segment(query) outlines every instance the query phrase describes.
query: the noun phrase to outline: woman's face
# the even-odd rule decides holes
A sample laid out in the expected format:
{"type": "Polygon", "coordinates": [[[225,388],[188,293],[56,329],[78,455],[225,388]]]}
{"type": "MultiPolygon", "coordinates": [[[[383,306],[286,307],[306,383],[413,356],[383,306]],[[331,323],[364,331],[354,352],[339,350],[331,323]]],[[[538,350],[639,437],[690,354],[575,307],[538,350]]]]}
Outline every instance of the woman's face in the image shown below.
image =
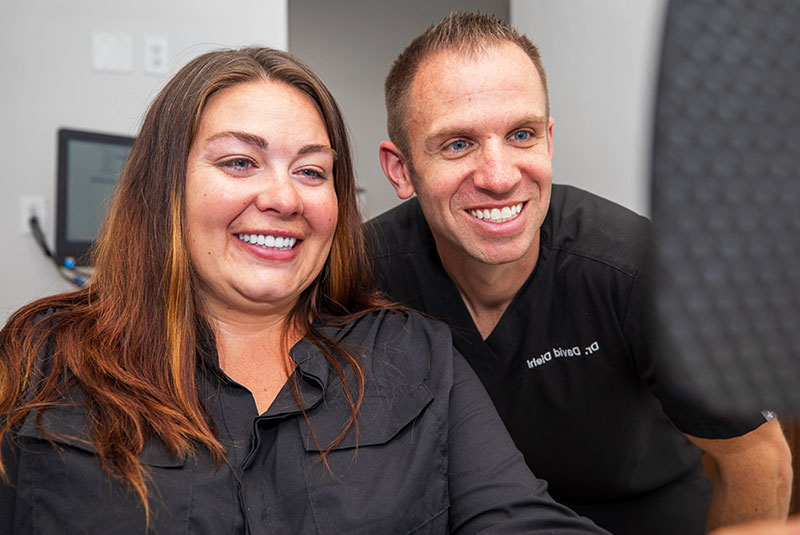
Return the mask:
{"type": "Polygon", "coordinates": [[[328,256],[337,222],[337,203],[333,174],[334,156],[322,117],[309,97],[291,86],[278,82],[258,80],[230,87],[216,93],[208,100],[188,157],[185,200],[186,234],[191,259],[199,280],[199,291],[211,316],[245,312],[286,314],[293,307],[302,291],[318,276],[328,256]]]}

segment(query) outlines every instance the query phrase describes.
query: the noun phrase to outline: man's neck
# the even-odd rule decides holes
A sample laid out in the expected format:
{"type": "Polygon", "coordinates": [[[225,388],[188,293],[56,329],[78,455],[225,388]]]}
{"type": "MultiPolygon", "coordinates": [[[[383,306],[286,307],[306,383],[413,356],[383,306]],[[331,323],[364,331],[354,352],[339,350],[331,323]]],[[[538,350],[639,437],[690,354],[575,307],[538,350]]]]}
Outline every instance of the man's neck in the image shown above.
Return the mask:
{"type": "Polygon", "coordinates": [[[491,334],[508,306],[532,272],[538,259],[539,243],[538,235],[528,253],[517,261],[501,264],[487,264],[465,255],[458,256],[445,254],[437,247],[444,269],[455,283],[468,310],[484,341],[491,334]]]}

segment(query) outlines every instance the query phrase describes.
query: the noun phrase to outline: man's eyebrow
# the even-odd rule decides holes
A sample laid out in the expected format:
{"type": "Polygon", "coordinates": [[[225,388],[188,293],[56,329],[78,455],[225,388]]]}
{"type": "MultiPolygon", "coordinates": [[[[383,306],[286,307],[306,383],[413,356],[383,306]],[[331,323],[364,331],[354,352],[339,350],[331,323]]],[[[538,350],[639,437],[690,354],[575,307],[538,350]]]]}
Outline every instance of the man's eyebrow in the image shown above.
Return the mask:
{"type": "Polygon", "coordinates": [[[540,116],[529,116],[525,117],[515,124],[512,128],[512,130],[524,126],[532,124],[542,125],[542,124],[546,125],[548,121],[548,117],[544,116],[540,116]]]}
{"type": "Polygon", "coordinates": [[[316,144],[314,145],[307,145],[301,148],[298,152],[299,155],[302,155],[319,152],[327,152],[331,154],[334,160],[336,160],[338,156],[335,150],[326,145],[316,144]]]}
{"type": "Polygon", "coordinates": [[[268,146],[268,142],[263,138],[257,135],[245,132],[233,131],[227,131],[223,132],[220,132],[210,137],[207,141],[211,142],[221,138],[232,137],[245,143],[261,149],[266,149],[268,146]]]}

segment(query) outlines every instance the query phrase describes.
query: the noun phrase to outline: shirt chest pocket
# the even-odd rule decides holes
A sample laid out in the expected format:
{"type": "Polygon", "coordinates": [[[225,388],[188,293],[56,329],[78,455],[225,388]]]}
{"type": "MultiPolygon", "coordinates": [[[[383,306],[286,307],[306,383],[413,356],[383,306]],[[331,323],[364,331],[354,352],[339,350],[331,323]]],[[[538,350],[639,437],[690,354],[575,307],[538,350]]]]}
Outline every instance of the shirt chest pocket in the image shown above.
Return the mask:
{"type": "Polygon", "coordinates": [[[309,422],[314,435],[305,424],[301,422],[301,433],[305,448],[305,478],[319,533],[438,533],[446,532],[448,503],[447,480],[446,421],[426,386],[418,384],[399,386],[381,393],[369,393],[365,396],[358,417],[358,434],[352,428],[343,439],[328,451],[325,464],[320,455],[341,433],[351,413],[349,405],[341,399],[323,403],[309,413],[309,422]]]}
{"type": "Polygon", "coordinates": [[[98,533],[111,534],[150,533],[177,534],[186,533],[191,495],[191,478],[184,466],[184,460],[171,456],[160,442],[152,441],[144,448],[140,458],[149,479],[150,526],[147,531],[144,508],[138,496],[121,481],[108,475],[101,467],[88,428],[84,411],[81,407],[63,406],[47,409],[41,413],[41,427],[36,425],[36,413],[29,414],[18,432],[19,475],[17,492],[18,512],[16,520],[32,526],[32,532],[38,535],[73,533],[98,533]]]}

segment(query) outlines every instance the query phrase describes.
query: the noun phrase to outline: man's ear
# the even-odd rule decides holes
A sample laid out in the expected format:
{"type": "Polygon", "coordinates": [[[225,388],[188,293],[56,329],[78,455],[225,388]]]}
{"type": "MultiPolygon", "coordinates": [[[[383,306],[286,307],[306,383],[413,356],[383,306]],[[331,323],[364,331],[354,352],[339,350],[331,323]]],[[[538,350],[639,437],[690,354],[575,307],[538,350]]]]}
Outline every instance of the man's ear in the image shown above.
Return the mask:
{"type": "Polygon", "coordinates": [[[552,161],[553,153],[553,129],[554,121],[552,117],[548,118],[547,138],[547,142],[549,156],[552,161]]]}
{"type": "Polygon", "coordinates": [[[404,199],[411,197],[414,193],[414,188],[412,183],[408,166],[406,164],[405,157],[398,147],[390,141],[382,141],[379,147],[379,155],[381,166],[386,176],[396,191],[399,198],[404,199]]]}

